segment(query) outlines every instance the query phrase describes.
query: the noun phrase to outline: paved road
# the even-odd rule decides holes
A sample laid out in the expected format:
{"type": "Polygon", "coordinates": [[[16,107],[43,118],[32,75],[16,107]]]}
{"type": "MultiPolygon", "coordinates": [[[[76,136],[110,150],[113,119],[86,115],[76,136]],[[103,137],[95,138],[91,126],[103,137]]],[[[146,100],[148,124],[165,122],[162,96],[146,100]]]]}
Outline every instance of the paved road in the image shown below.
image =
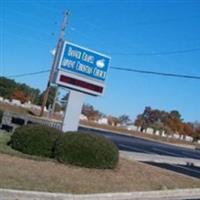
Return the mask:
{"type": "MultiPolygon", "coordinates": [[[[86,128],[80,127],[79,130],[82,131],[90,132],[105,136],[107,138],[111,140],[117,145],[120,150],[132,152],[136,152],[148,154],[155,154],[164,156],[168,156],[193,159],[200,160],[200,151],[198,150],[191,149],[180,147],[152,141],[136,137],[117,134],[105,131],[98,130],[94,130],[90,128],[86,128]]],[[[158,164],[153,164],[159,167],[178,172],[187,175],[192,176],[198,178],[200,178],[200,168],[198,167],[187,166],[175,165],[170,165],[160,163],[158,164]]],[[[152,164],[154,163],[150,163],[148,164],[152,164]]]]}
{"type": "Polygon", "coordinates": [[[200,169],[199,167],[191,166],[176,165],[174,164],[158,163],[149,162],[145,162],[145,163],[155,166],[166,169],[180,173],[191,176],[196,178],[200,178],[200,169]]]}
{"type": "Polygon", "coordinates": [[[152,141],[136,137],[123,135],[113,133],[105,131],[95,130],[90,129],[92,128],[86,128],[80,127],[79,130],[82,131],[90,131],[97,134],[102,135],[111,140],[117,145],[120,150],[128,151],[133,152],[137,152],[150,154],[154,154],[170,156],[177,157],[187,158],[191,158],[200,160],[200,151],[198,150],[191,149],[180,147],[175,146],[157,142],[152,141]]]}

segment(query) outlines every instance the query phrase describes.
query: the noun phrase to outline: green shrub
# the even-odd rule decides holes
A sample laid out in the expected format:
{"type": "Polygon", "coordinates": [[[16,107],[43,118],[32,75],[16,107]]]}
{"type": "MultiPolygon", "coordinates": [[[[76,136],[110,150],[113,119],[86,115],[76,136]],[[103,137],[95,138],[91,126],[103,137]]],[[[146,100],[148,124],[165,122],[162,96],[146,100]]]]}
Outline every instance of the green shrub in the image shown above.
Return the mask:
{"type": "Polygon", "coordinates": [[[3,116],[3,112],[4,111],[0,110],[0,124],[1,124],[3,116]]]}
{"type": "Polygon", "coordinates": [[[52,155],[54,144],[56,140],[61,133],[59,130],[49,127],[41,125],[29,125],[25,126],[22,126],[16,129],[12,136],[11,137],[10,144],[13,149],[18,150],[24,153],[32,155],[35,155],[47,157],[52,157],[52,155]]]}
{"type": "Polygon", "coordinates": [[[91,168],[113,168],[117,165],[118,161],[118,155],[119,157],[118,149],[115,144],[103,137],[101,137],[96,135],[81,133],[73,132],[69,132],[60,136],[55,143],[54,156],[59,162],[63,162],[63,163],[76,165],[91,168]]]}

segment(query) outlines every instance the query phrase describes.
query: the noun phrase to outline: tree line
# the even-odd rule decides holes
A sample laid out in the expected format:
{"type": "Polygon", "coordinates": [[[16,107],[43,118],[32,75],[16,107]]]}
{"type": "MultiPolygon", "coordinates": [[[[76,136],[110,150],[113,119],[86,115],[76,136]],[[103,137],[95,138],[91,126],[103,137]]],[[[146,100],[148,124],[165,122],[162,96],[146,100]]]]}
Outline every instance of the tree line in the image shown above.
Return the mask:
{"type": "Polygon", "coordinates": [[[134,123],[136,126],[141,127],[141,132],[149,127],[153,129],[155,131],[159,130],[158,131],[162,132],[163,130],[166,134],[170,135],[173,134],[177,134],[185,136],[187,135],[193,137],[194,141],[199,140],[200,138],[200,124],[196,122],[193,123],[189,122],[184,122],[179,111],[175,110],[168,112],[157,109],[153,109],[150,107],[145,107],[143,113],[138,115],[134,123]]]}
{"type": "MultiPolygon", "coordinates": [[[[34,104],[39,105],[43,104],[42,103],[42,99],[44,94],[44,91],[42,92],[38,89],[33,88],[23,83],[17,83],[15,80],[9,79],[5,77],[0,77],[0,96],[7,99],[15,99],[20,101],[23,103],[30,101],[34,104]]],[[[50,91],[48,100],[47,102],[47,106],[50,104],[52,104],[55,93],[55,87],[52,87],[50,91]]]]}
{"type": "Polygon", "coordinates": [[[107,116],[103,113],[93,107],[92,105],[88,104],[84,104],[82,110],[82,114],[86,116],[89,121],[97,121],[102,118],[105,117],[108,119],[108,124],[111,125],[117,126],[117,124],[121,124],[123,125],[127,124],[131,122],[131,120],[129,116],[125,114],[118,116],[120,117],[110,116],[112,115],[107,116]]]}
{"type": "MultiPolygon", "coordinates": [[[[147,128],[152,128],[154,132],[158,131],[161,133],[164,131],[166,135],[178,134],[184,136],[182,137],[189,136],[193,137],[194,142],[195,141],[200,140],[200,123],[196,122],[190,123],[192,122],[184,122],[181,115],[178,110],[173,110],[169,112],[157,109],[153,109],[150,107],[145,107],[144,112],[138,115],[133,123],[135,126],[140,127],[141,132],[142,131],[147,130],[147,128]]],[[[105,117],[108,119],[108,124],[116,126],[117,124],[124,125],[131,124],[131,121],[129,116],[125,114],[122,115],[118,117],[112,116],[107,116],[93,107],[93,106],[88,104],[84,104],[83,106],[82,113],[87,117],[89,121],[98,121],[100,118],[105,117]]]]}
{"type": "MultiPolygon", "coordinates": [[[[134,122],[135,126],[141,127],[141,131],[151,127],[154,131],[158,131],[162,132],[163,131],[167,134],[171,134],[175,133],[183,135],[187,135],[191,136],[196,140],[200,139],[200,123],[195,122],[195,123],[188,122],[184,122],[179,111],[175,110],[168,112],[157,109],[153,109],[150,107],[146,107],[141,115],[140,113],[134,122]]],[[[11,99],[15,99],[19,100],[23,103],[30,101],[34,104],[41,106],[44,93],[44,91],[42,92],[38,89],[33,88],[23,83],[18,83],[14,80],[3,77],[0,77],[0,96],[4,98],[11,99]]],[[[112,116],[111,115],[107,116],[103,113],[94,108],[93,106],[88,104],[84,104],[83,107],[82,112],[89,120],[93,121],[97,121],[103,117],[107,117],[108,121],[108,124],[115,126],[119,124],[126,125],[132,121],[128,115],[124,114],[118,117],[112,116]]],[[[50,104],[52,105],[56,91],[56,87],[51,87],[47,104],[47,108],[50,104]]],[[[58,109],[56,110],[63,110],[65,106],[61,104],[62,105],[57,105],[58,109]]],[[[68,94],[62,98],[67,101],[68,94]]]]}

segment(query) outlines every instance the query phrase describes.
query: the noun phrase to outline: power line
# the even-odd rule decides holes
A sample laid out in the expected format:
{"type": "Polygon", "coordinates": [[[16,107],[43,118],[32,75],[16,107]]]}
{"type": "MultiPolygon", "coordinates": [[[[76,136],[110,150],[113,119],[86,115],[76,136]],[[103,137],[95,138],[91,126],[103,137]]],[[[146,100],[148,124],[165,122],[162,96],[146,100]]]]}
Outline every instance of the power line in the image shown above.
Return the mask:
{"type": "Polygon", "coordinates": [[[0,22],[1,21],[8,23],[5,25],[10,24],[13,26],[22,27],[20,28],[25,28],[27,31],[29,29],[31,31],[38,32],[36,33],[42,34],[46,36],[52,37],[50,36],[52,35],[48,33],[45,31],[40,30],[42,29],[34,28],[34,26],[22,24],[11,21],[10,22],[8,18],[0,18],[0,22]]]}
{"type": "MultiPolygon", "coordinates": [[[[111,66],[111,69],[115,70],[131,72],[136,73],[148,74],[162,76],[170,77],[179,78],[191,79],[200,80],[200,76],[189,75],[185,74],[169,73],[159,72],[155,71],[141,70],[136,69],[132,68],[128,68],[116,67],[111,66]]],[[[14,75],[10,75],[6,77],[10,78],[16,78],[20,77],[36,75],[44,73],[47,73],[51,70],[49,69],[45,70],[43,70],[35,72],[20,74],[14,75]]]]}
{"type": "Polygon", "coordinates": [[[15,32],[15,33],[4,31],[5,36],[6,40],[13,40],[15,38],[23,39],[24,42],[24,40],[29,41],[31,40],[32,41],[36,41],[41,43],[47,47],[52,48],[52,46],[50,42],[45,42],[44,40],[40,39],[37,37],[24,37],[23,34],[15,32]]]}
{"type": "MultiPolygon", "coordinates": [[[[196,47],[198,48],[185,49],[183,50],[167,51],[160,52],[150,53],[152,52],[140,53],[135,52],[131,53],[132,52],[124,53],[117,52],[111,53],[107,53],[109,54],[115,56],[113,55],[126,56],[150,56],[165,55],[182,54],[196,52],[200,51],[200,47],[196,47]]],[[[15,32],[16,33],[6,32],[6,36],[9,35],[16,37],[25,39],[26,40],[37,40],[37,41],[42,43],[49,47],[50,47],[50,43],[44,41],[44,40],[33,37],[26,37],[28,36],[24,37],[21,33],[21,36],[20,34],[15,32]]],[[[90,38],[86,35],[81,35],[87,39],[90,38]]],[[[5,38],[8,39],[8,38],[9,37],[5,38]]],[[[0,20],[1,22],[1,17],[0,20]]]]}
{"type": "Polygon", "coordinates": [[[113,67],[111,67],[111,68],[111,69],[125,71],[133,72],[137,73],[150,74],[162,76],[174,77],[181,78],[193,79],[197,79],[200,80],[200,76],[187,75],[174,73],[166,73],[153,71],[141,70],[130,68],[113,67]]]}
{"type": "Polygon", "coordinates": [[[41,17],[37,17],[37,15],[30,15],[30,11],[28,14],[23,11],[23,12],[19,10],[16,9],[16,8],[13,10],[9,8],[10,9],[6,10],[6,13],[10,12],[8,13],[12,12],[10,13],[14,14],[12,13],[26,17],[29,17],[35,20],[38,20],[36,21],[41,23],[39,24],[44,24],[45,23],[46,25],[46,21],[45,20],[41,20],[41,17]]]}
{"type": "Polygon", "coordinates": [[[195,52],[200,51],[200,47],[195,48],[181,50],[167,51],[160,52],[157,52],[153,53],[155,52],[139,53],[119,53],[121,52],[117,53],[109,53],[112,55],[119,55],[124,56],[128,55],[139,56],[150,56],[165,55],[180,54],[195,52]]]}
{"type": "Polygon", "coordinates": [[[174,18],[168,18],[155,20],[147,21],[143,21],[132,23],[127,24],[127,25],[135,27],[138,26],[155,25],[159,24],[166,25],[166,23],[174,22],[178,22],[189,21],[189,22],[193,19],[199,19],[200,17],[199,15],[195,15],[191,16],[186,16],[174,18]]]}
{"type": "Polygon", "coordinates": [[[13,75],[6,76],[9,78],[15,78],[27,76],[37,75],[40,74],[47,73],[51,70],[49,69],[47,70],[43,70],[35,72],[26,73],[13,75]]]}

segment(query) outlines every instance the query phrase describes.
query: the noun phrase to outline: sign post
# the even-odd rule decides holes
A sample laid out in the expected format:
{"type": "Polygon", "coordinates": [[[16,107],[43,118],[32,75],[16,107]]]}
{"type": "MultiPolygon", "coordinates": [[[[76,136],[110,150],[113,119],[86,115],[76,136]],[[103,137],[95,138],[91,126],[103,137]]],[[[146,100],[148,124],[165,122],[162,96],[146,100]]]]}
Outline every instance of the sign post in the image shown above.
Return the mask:
{"type": "Polygon", "coordinates": [[[105,82],[108,70],[109,69],[110,57],[100,53],[77,45],[69,42],[65,40],[63,47],[60,58],[54,81],[58,86],[65,87],[71,90],[69,96],[68,102],[65,113],[62,129],[64,132],[69,131],[76,131],[78,127],[79,119],[81,112],[83,101],[85,94],[96,96],[100,96],[103,94],[105,86],[105,82]]]}
{"type": "Polygon", "coordinates": [[[77,131],[77,130],[79,123],[79,119],[82,108],[83,102],[85,95],[84,93],[79,92],[72,90],[71,90],[69,94],[68,102],[66,108],[64,115],[64,118],[62,126],[62,130],[63,132],[72,131],[77,131]]]}

